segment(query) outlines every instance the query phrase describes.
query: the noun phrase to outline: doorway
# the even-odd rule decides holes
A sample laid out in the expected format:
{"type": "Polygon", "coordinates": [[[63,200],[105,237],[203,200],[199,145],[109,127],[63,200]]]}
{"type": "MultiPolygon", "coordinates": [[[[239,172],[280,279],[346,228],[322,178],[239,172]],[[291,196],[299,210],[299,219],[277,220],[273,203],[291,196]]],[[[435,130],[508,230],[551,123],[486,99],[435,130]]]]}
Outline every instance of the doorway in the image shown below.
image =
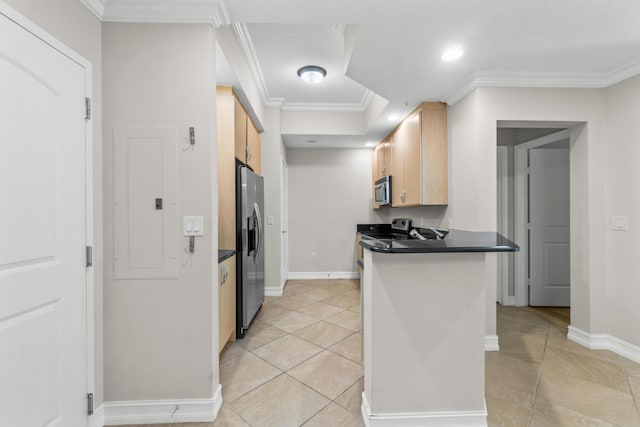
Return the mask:
{"type": "Polygon", "coordinates": [[[565,129],[551,134],[514,145],[514,210],[515,238],[521,245],[522,250],[515,263],[515,297],[517,305],[525,305],[551,307],[568,307],[570,303],[570,199],[569,195],[570,181],[569,130],[565,129]]]}

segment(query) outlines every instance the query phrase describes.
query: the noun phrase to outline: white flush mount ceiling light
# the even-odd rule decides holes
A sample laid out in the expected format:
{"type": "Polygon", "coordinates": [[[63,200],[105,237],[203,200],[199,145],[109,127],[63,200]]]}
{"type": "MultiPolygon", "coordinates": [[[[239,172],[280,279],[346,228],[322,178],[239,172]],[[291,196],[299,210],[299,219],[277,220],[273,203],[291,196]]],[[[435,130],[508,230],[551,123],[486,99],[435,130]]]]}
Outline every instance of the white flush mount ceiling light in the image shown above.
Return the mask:
{"type": "Polygon", "coordinates": [[[318,66],[309,65],[300,68],[297,72],[298,76],[307,84],[318,84],[323,80],[327,73],[325,69],[318,66]]]}
{"type": "Polygon", "coordinates": [[[453,61],[460,58],[463,54],[464,52],[462,46],[458,45],[456,45],[444,51],[441,57],[442,61],[453,61]]]}
{"type": "Polygon", "coordinates": [[[366,142],[365,145],[365,147],[374,147],[376,144],[373,142],[366,142]]]}

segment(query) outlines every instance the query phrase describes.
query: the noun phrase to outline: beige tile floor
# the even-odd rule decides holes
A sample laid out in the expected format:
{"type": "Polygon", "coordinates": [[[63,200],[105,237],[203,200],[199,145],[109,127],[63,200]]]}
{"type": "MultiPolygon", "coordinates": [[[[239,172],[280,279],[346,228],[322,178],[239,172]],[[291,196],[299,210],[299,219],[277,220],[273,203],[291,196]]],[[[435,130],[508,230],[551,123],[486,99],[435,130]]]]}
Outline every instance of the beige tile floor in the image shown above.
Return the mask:
{"type": "MultiPolygon", "coordinates": [[[[223,386],[224,405],[215,423],[175,423],[172,427],[299,427],[338,427],[363,426],[360,416],[361,393],[363,388],[361,353],[359,282],[354,280],[316,280],[312,281],[289,281],[281,298],[268,298],[246,336],[227,346],[221,355],[220,381],[223,386]]],[[[486,353],[486,396],[489,426],[549,426],[640,426],[640,366],[609,351],[591,351],[566,339],[568,321],[553,311],[498,306],[498,330],[501,351],[486,353]]]]}

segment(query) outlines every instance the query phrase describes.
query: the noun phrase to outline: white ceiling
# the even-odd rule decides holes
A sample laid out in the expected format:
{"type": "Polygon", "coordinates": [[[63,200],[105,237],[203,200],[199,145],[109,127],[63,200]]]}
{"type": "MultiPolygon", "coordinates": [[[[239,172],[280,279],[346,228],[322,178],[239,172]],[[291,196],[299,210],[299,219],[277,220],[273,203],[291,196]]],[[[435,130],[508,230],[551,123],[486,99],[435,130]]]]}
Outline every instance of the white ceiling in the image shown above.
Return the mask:
{"type": "Polygon", "coordinates": [[[340,29],[333,25],[319,24],[310,25],[296,24],[247,24],[246,29],[250,35],[268,94],[270,98],[280,99],[290,109],[301,104],[319,104],[339,108],[341,104],[360,106],[368,93],[367,89],[345,75],[344,38],[340,29]],[[319,65],[327,71],[326,77],[321,84],[306,84],[297,77],[297,70],[306,65],[319,65]]]}
{"type": "MultiPolygon", "coordinates": [[[[389,114],[405,115],[421,101],[441,101],[453,104],[477,86],[574,87],[606,87],[640,72],[640,2],[636,0],[482,0],[324,0],[315,2],[296,0],[201,0],[181,3],[177,0],[156,0],[155,3],[182,4],[183,9],[196,5],[205,12],[203,3],[218,10],[213,19],[217,24],[235,23],[250,44],[248,61],[253,61],[256,84],[260,87],[265,105],[279,105],[284,111],[368,111],[373,92],[389,101],[381,113],[360,136],[322,135],[285,135],[285,141],[303,144],[306,139],[319,140],[314,146],[330,145],[361,146],[367,141],[381,138],[398,122],[386,120],[389,114]],[[318,65],[326,68],[329,74],[324,82],[315,86],[303,85],[295,72],[302,65],[318,65]],[[443,49],[455,44],[463,45],[465,53],[460,60],[447,63],[440,60],[443,49]]],[[[154,2],[139,0],[104,0],[105,15],[109,15],[111,1],[119,7],[129,2],[149,5],[154,2]]]]}

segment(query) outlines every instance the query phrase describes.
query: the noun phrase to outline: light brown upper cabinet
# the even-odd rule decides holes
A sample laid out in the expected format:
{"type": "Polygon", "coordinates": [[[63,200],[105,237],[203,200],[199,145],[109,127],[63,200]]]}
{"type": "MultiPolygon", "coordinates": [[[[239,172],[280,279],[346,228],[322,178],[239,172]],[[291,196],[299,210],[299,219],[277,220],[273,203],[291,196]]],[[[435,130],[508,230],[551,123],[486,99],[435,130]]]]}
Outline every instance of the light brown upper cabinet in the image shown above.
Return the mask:
{"type": "Polygon", "coordinates": [[[247,125],[248,117],[238,98],[234,96],[234,111],[235,143],[235,157],[244,163],[246,160],[247,125]]]}
{"type": "Polygon", "coordinates": [[[372,157],[372,179],[375,184],[376,180],[381,178],[381,169],[379,165],[380,157],[380,153],[384,147],[382,142],[375,146],[372,157]]]}
{"type": "Polygon", "coordinates": [[[235,124],[234,114],[238,109],[235,105],[236,99],[232,92],[231,87],[219,86],[217,90],[217,149],[218,179],[218,248],[223,249],[236,249],[236,216],[235,193],[235,171],[236,163],[234,153],[237,130],[235,124]]]}
{"type": "Polygon", "coordinates": [[[426,205],[448,205],[448,162],[447,119],[446,104],[440,103],[423,103],[395,128],[388,138],[377,146],[374,152],[374,168],[373,175],[377,177],[380,172],[380,151],[384,152],[383,157],[390,169],[383,175],[390,175],[392,179],[392,207],[426,205]],[[388,145],[389,151],[383,151],[388,145]]]}
{"type": "Polygon", "coordinates": [[[235,139],[235,157],[243,163],[248,165],[257,175],[262,175],[261,170],[261,145],[259,133],[257,129],[236,96],[234,94],[234,117],[235,139]]]}
{"type": "Polygon", "coordinates": [[[421,200],[420,183],[421,185],[420,162],[420,112],[414,112],[400,124],[393,136],[392,141],[392,156],[394,160],[393,169],[395,172],[392,178],[392,206],[412,206],[419,205],[421,200]]]}
{"type": "Polygon", "coordinates": [[[387,137],[385,140],[376,145],[372,157],[372,205],[374,209],[378,207],[375,202],[375,181],[381,178],[392,174],[391,155],[391,137],[387,137]]]}
{"type": "Polygon", "coordinates": [[[246,147],[247,161],[248,166],[258,175],[262,176],[261,169],[261,146],[260,137],[257,129],[254,125],[250,119],[247,119],[247,143],[246,147]]]}
{"type": "Polygon", "coordinates": [[[372,177],[374,181],[383,177],[391,175],[391,139],[387,138],[376,146],[374,150],[373,158],[373,162],[372,177]]]}

